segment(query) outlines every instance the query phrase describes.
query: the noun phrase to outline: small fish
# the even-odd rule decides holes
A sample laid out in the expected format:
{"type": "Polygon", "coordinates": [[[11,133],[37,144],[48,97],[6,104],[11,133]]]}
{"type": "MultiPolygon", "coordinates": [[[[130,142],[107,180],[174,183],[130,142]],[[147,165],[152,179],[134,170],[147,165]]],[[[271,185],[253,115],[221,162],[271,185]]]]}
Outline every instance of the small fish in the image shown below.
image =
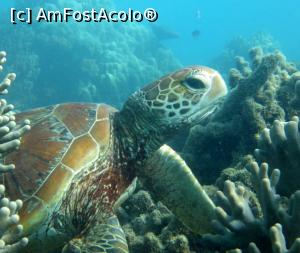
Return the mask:
{"type": "Polygon", "coordinates": [[[201,19],[202,15],[201,16],[201,11],[198,9],[196,12],[196,17],[197,19],[201,19]]]}
{"type": "Polygon", "coordinates": [[[195,39],[198,39],[201,34],[201,32],[200,31],[196,29],[196,31],[195,29],[192,33],[192,37],[195,39]]]}

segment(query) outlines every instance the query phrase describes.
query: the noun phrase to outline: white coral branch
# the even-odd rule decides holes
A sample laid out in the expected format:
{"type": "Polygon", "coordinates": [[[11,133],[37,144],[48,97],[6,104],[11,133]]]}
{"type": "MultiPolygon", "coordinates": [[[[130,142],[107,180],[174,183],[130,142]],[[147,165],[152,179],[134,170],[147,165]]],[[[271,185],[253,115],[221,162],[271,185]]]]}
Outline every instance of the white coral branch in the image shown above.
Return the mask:
{"type": "Polygon", "coordinates": [[[22,248],[28,244],[28,239],[25,237],[21,238],[23,230],[23,226],[19,224],[19,215],[17,214],[18,210],[22,207],[23,204],[21,200],[11,201],[8,198],[4,197],[5,189],[4,185],[0,185],[0,243],[0,253],[13,253],[17,252],[22,248]]]}
{"type": "MultiPolygon", "coordinates": [[[[28,244],[28,238],[22,237],[23,227],[19,222],[20,218],[18,212],[23,204],[21,200],[12,201],[5,197],[5,186],[0,184],[0,253],[14,253],[18,252],[28,244]]],[[[30,129],[29,120],[25,120],[22,124],[18,125],[15,121],[13,113],[14,106],[7,103],[5,99],[0,99],[0,159],[3,159],[8,153],[13,151],[19,147],[21,142],[21,136],[30,129]]],[[[8,89],[17,76],[13,73],[9,73],[0,84],[0,95],[6,94],[8,93],[8,89]]],[[[8,172],[16,167],[12,164],[6,165],[0,162],[0,173],[8,172]]],[[[6,61],[6,52],[0,52],[0,73],[3,69],[3,65],[6,61]]]]}
{"type": "MultiPolygon", "coordinates": [[[[20,139],[23,134],[30,129],[30,121],[26,120],[18,126],[15,121],[15,117],[13,116],[13,112],[14,106],[6,103],[8,102],[4,99],[0,99],[0,159],[4,157],[6,154],[15,150],[19,147],[20,143],[20,139]]],[[[0,84],[0,94],[2,95],[8,93],[8,89],[17,76],[13,73],[9,73],[0,84]]],[[[6,165],[0,162],[0,173],[6,172],[15,168],[13,164],[6,165]]],[[[6,53],[2,51],[0,54],[0,73],[3,69],[3,65],[6,61],[6,53]]]]}

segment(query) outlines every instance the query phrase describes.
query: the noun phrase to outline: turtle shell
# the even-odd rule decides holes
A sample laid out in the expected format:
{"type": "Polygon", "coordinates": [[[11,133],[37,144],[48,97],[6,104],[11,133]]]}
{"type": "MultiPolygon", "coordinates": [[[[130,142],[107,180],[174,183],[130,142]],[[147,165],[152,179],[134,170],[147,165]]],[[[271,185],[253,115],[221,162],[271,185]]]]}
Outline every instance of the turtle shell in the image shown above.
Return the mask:
{"type": "Polygon", "coordinates": [[[50,208],[62,198],[63,193],[70,183],[74,175],[85,167],[97,160],[100,156],[104,156],[107,152],[111,137],[111,129],[109,116],[117,110],[105,104],[87,104],[71,103],[47,107],[33,110],[16,115],[17,121],[21,121],[28,118],[31,122],[31,129],[22,137],[20,149],[11,153],[5,159],[5,163],[15,163],[16,169],[11,173],[6,173],[4,180],[7,190],[8,196],[14,199],[19,198],[25,201],[20,213],[21,219],[25,229],[39,223],[43,219],[46,214],[44,210],[50,208]]]}

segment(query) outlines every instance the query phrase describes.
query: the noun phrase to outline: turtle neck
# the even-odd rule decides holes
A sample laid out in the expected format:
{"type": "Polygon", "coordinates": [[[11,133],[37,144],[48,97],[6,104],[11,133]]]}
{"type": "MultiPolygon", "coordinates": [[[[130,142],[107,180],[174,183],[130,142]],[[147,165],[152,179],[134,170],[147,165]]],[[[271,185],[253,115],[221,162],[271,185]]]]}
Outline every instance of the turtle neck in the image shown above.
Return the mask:
{"type": "Polygon", "coordinates": [[[118,161],[118,166],[126,176],[132,179],[136,174],[138,166],[142,166],[143,162],[155,151],[163,144],[164,140],[160,122],[151,112],[144,102],[143,98],[143,94],[140,90],[130,97],[124,105],[122,110],[114,114],[113,118],[114,144],[114,161],[118,161]]]}

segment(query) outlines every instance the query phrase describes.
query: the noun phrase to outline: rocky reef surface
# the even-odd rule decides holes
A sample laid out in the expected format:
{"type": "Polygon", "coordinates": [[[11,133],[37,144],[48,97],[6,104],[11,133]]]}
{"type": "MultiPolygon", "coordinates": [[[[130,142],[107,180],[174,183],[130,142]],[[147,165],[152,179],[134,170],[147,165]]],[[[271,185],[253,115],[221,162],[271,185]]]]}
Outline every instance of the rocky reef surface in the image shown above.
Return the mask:
{"type": "Polygon", "coordinates": [[[300,246],[299,215],[300,211],[299,200],[300,193],[299,174],[300,156],[299,111],[299,87],[300,73],[295,64],[288,62],[281,52],[264,53],[262,48],[256,47],[249,50],[250,63],[242,57],[236,57],[236,68],[230,70],[229,81],[230,93],[222,102],[217,113],[204,125],[198,125],[192,128],[181,152],[182,156],[187,162],[200,182],[207,185],[205,189],[215,204],[215,218],[212,222],[214,233],[201,236],[192,233],[172,215],[165,206],[152,200],[148,192],[141,188],[125,202],[119,214],[132,252],[161,252],[165,253],[178,252],[248,252],[257,253],[261,252],[292,253],[299,252],[300,246]]]}
{"type": "MultiPolygon", "coordinates": [[[[170,50],[162,46],[151,29],[140,24],[130,23],[70,23],[35,23],[31,25],[19,24],[14,26],[10,24],[1,26],[2,31],[6,38],[0,41],[0,47],[5,49],[14,61],[8,63],[8,67],[15,70],[20,77],[11,90],[9,98],[19,109],[30,108],[69,101],[94,102],[104,102],[116,106],[120,106],[132,92],[137,90],[141,85],[148,83],[169,72],[181,66],[170,50]],[[22,93],[22,97],[17,95],[22,93]]],[[[43,6],[47,10],[60,10],[66,6],[78,10],[88,10],[96,6],[105,8],[109,10],[113,9],[112,1],[101,0],[95,1],[69,1],[61,0],[53,2],[37,1],[26,1],[22,0],[15,3],[15,8],[22,10],[29,6],[34,10],[43,6]]]]}

